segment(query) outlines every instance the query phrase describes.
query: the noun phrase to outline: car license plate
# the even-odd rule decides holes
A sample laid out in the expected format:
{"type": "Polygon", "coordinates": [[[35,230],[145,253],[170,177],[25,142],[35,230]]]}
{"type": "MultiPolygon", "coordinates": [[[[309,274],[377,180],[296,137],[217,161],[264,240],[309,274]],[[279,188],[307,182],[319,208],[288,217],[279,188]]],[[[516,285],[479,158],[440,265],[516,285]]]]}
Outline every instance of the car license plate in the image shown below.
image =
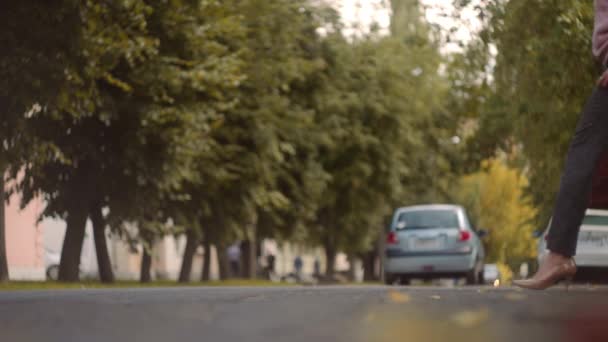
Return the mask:
{"type": "Polygon", "coordinates": [[[608,254],[608,232],[604,231],[581,231],[579,234],[577,246],[577,253],[582,253],[586,254],[591,253],[597,254],[596,253],[608,254]]]}
{"type": "Polygon", "coordinates": [[[439,239],[435,238],[432,238],[428,239],[417,239],[415,244],[415,248],[419,250],[439,249],[441,248],[441,244],[439,239]]]}

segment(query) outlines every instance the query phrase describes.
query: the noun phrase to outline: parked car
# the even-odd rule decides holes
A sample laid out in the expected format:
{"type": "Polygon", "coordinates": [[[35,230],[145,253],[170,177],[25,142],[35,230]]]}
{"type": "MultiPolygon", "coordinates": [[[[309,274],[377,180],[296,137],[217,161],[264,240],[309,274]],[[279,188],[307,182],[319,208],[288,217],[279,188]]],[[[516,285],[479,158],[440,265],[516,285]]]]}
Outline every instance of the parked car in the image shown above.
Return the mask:
{"type": "MultiPolygon", "coordinates": [[[[577,249],[575,259],[579,270],[587,268],[604,268],[608,271],[608,210],[598,209],[587,209],[585,216],[581,225],[577,243],[577,249]]],[[[549,228],[547,228],[538,241],[538,262],[548,253],[546,240],[549,232],[549,228]]]]}
{"type": "MultiPolygon", "coordinates": [[[[45,253],[44,258],[47,280],[56,281],[59,275],[59,269],[63,237],[65,233],[65,223],[54,227],[53,231],[48,231],[44,234],[52,234],[45,237],[45,253]]],[[[87,224],[85,236],[83,242],[79,267],[79,275],[80,279],[86,279],[95,280],[99,278],[96,254],[91,225],[87,224]]]]}
{"type": "Polygon", "coordinates": [[[45,267],[46,279],[49,280],[55,281],[58,279],[59,269],[60,257],[60,253],[45,248],[45,267]]]}
{"type": "Polygon", "coordinates": [[[481,239],[487,233],[473,227],[463,207],[456,205],[430,204],[398,208],[394,213],[386,241],[384,269],[385,284],[409,284],[412,278],[420,278],[424,279],[466,277],[467,284],[480,284],[483,279],[483,269],[485,253],[481,239]]]}
{"type": "Polygon", "coordinates": [[[483,282],[486,284],[495,284],[497,280],[499,283],[501,278],[500,276],[500,272],[497,265],[495,264],[486,264],[485,266],[484,264],[483,278],[483,282]]]}

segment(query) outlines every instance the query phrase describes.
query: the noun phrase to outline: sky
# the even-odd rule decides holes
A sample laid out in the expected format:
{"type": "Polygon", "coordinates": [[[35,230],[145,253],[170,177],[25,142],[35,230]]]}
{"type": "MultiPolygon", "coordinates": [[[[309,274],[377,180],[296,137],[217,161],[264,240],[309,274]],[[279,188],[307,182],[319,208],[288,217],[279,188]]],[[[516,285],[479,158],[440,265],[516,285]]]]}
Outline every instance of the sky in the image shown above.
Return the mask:
{"type": "MultiPolygon", "coordinates": [[[[329,0],[340,12],[347,26],[358,25],[365,28],[376,22],[383,28],[388,28],[390,20],[390,8],[388,0],[329,0]]],[[[454,35],[455,40],[465,42],[469,40],[472,32],[479,28],[479,23],[476,18],[476,14],[474,10],[470,9],[465,10],[460,13],[461,19],[457,21],[444,15],[454,11],[452,4],[452,0],[421,0],[421,2],[426,9],[425,14],[427,19],[430,23],[439,25],[442,29],[447,31],[452,27],[456,26],[460,29],[454,35]]],[[[445,46],[447,50],[457,49],[454,43],[452,46],[445,46]]],[[[355,33],[357,29],[353,28],[346,33],[355,33]]]]}

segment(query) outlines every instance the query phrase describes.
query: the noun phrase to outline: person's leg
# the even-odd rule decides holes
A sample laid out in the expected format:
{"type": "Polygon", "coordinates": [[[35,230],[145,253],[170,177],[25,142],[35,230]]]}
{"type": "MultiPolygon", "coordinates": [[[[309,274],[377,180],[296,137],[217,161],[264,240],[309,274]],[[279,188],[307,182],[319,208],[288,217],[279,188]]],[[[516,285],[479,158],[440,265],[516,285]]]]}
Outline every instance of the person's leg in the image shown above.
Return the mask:
{"type": "Polygon", "coordinates": [[[547,245],[549,250],[564,257],[572,257],[575,253],[579,229],[589,202],[593,175],[600,157],[606,148],[608,140],[608,88],[596,88],[587,102],[578,124],[568,152],[559,190],[553,214],[547,245]]]}
{"type": "Polygon", "coordinates": [[[562,279],[571,279],[576,272],[576,266],[572,258],[575,254],[578,234],[589,200],[593,177],[598,162],[607,145],[608,139],[608,88],[596,88],[585,106],[569,148],[548,236],[547,247],[550,251],[540,264],[538,270],[531,279],[513,281],[514,285],[531,289],[545,289],[562,279]]]}

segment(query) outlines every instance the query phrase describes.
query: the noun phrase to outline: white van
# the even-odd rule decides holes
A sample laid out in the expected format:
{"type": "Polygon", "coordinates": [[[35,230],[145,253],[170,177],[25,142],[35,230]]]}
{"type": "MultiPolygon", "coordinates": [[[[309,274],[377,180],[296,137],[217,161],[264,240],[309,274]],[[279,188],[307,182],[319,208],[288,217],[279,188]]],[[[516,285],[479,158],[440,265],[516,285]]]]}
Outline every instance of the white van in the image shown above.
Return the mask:
{"type": "MultiPolygon", "coordinates": [[[[45,256],[44,256],[47,280],[57,280],[59,268],[60,256],[66,229],[66,223],[62,220],[48,218],[44,220],[44,242],[45,256]]],[[[80,277],[84,279],[98,279],[98,268],[91,222],[87,220],[85,235],[81,252],[80,269],[80,277]]],[[[108,243],[108,248],[111,249],[112,245],[108,243]]]]}
{"type": "MultiPolygon", "coordinates": [[[[577,249],[575,259],[578,268],[582,268],[591,267],[595,268],[599,267],[608,269],[608,210],[592,209],[587,209],[586,213],[581,226],[577,244],[577,249]]],[[[549,229],[548,227],[539,240],[538,247],[538,262],[548,253],[546,246],[547,236],[549,229]]]]}

